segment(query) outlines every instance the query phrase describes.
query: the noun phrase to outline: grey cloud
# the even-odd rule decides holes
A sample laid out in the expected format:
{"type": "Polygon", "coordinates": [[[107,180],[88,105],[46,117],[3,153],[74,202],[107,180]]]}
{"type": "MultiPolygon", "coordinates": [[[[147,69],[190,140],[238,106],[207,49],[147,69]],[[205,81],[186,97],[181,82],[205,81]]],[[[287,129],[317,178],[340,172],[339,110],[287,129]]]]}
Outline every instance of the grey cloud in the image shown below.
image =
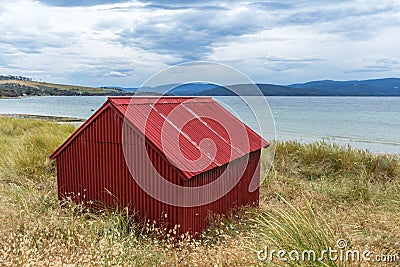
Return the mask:
{"type": "Polygon", "coordinates": [[[346,0],[333,2],[325,0],[309,1],[292,1],[271,1],[246,4],[240,1],[229,2],[238,6],[240,11],[222,9],[212,1],[206,1],[206,12],[197,9],[198,0],[185,2],[181,1],[149,1],[149,8],[163,9],[167,12],[162,16],[155,16],[144,22],[134,23],[131,27],[121,30],[117,41],[126,46],[134,46],[161,54],[172,54],[180,58],[178,61],[203,59],[212,52],[216,43],[230,42],[235,37],[240,37],[246,34],[253,34],[266,29],[271,29],[284,26],[293,26],[316,25],[315,31],[334,34],[350,40],[364,40],[369,38],[382,28],[388,21],[371,20],[371,16],[400,12],[391,3],[385,2],[380,5],[368,5],[346,0]],[[179,9],[179,15],[174,11],[179,9]],[[186,5],[186,9],[181,7],[186,5]]]}
{"type": "Polygon", "coordinates": [[[381,1],[377,4],[360,1],[357,2],[348,0],[336,1],[319,0],[311,1],[299,0],[301,1],[288,0],[290,1],[270,1],[256,2],[249,5],[261,10],[267,14],[273,14],[274,20],[269,21],[274,27],[291,26],[311,26],[316,25],[315,29],[321,32],[335,34],[350,40],[365,40],[371,37],[383,27],[393,26],[395,24],[400,24],[400,20],[398,15],[400,11],[400,5],[396,5],[392,0],[381,1]],[[392,16],[392,19],[387,19],[388,16],[392,16]]]}
{"type": "Polygon", "coordinates": [[[82,1],[76,0],[41,0],[38,2],[41,2],[47,5],[52,6],[68,7],[81,6],[91,6],[107,4],[112,4],[124,2],[130,2],[127,0],[80,0],[82,1]]]}
{"type": "Polygon", "coordinates": [[[157,4],[148,4],[147,3],[146,8],[153,9],[172,10],[184,10],[191,9],[207,11],[218,10],[228,10],[227,8],[219,6],[203,5],[195,5],[189,6],[175,5],[167,4],[169,5],[157,4]]]}
{"type": "Polygon", "coordinates": [[[124,73],[119,71],[114,70],[112,72],[111,70],[108,74],[104,75],[107,77],[127,77],[128,75],[124,73]]]}
{"type": "Polygon", "coordinates": [[[280,1],[280,2],[271,1],[267,1],[265,2],[259,2],[251,3],[250,5],[256,8],[267,10],[274,10],[289,9],[293,8],[293,3],[288,2],[284,2],[280,1]]]}
{"type": "MultiPolygon", "coordinates": [[[[39,0],[39,2],[43,3],[50,6],[70,7],[83,6],[92,6],[108,4],[113,4],[133,2],[130,0],[80,0],[82,1],[76,0],[39,0]]],[[[202,0],[180,1],[175,0],[173,1],[139,1],[146,4],[150,8],[159,8],[172,10],[174,9],[178,9],[186,7],[193,5],[197,5],[200,7],[206,3],[210,2],[211,3],[219,3],[215,1],[200,1],[202,0]]]]}
{"type": "Polygon", "coordinates": [[[321,58],[312,57],[298,58],[279,57],[273,56],[266,56],[264,57],[259,57],[259,59],[263,59],[267,60],[271,62],[277,62],[296,63],[309,63],[317,61],[323,61],[327,59],[321,58]]]}
{"type": "MultiPolygon", "coordinates": [[[[305,0],[293,0],[279,1],[269,0],[271,1],[254,2],[249,4],[260,8],[266,9],[270,9],[275,10],[283,9],[288,10],[298,8],[307,8],[319,6],[327,4],[332,4],[332,1],[328,0],[315,0],[311,1],[305,0]]],[[[338,4],[346,2],[351,2],[351,0],[336,0],[335,3],[338,4]]]]}
{"type": "Polygon", "coordinates": [[[197,32],[189,27],[183,25],[176,27],[172,27],[168,29],[160,30],[155,29],[150,25],[143,25],[140,29],[128,30],[121,32],[119,40],[124,46],[136,46],[148,51],[164,54],[168,54],[172,53],[180,56],[188,60],[194,60],[202,57],[206,53],[211,51],[211,41],[208,33],[204,32],[197,32]]]}
{"type": "Polygon", "coordinates": [[[22,52],[28,54],[40,54],[44,45],[42,42],[37,40],[38,39],[23,37],[14,37],[8,38],[3,36],[1,37],[0,38],[0,44],[6,45],[7,49],[6,48],[6,52],[11,53],[14,51],[22,52]]]}
{"type": "Polygon", "coordinates": [[[153,51],[159,53],[163,53],[179,55],[184,60],[199,60],[212,51],[214,43],[223,41],[228,38],[256,32],[263,28],[258,23],[260,19],[257,14],[250,10],[239,12],[233,15],[227,11],[216,11],[204,12],[197,10],[189,10],[179,15],[153,17],[151,22],[137,23],[130,29],[126,29],[120,32],[118,41],[126,46],[137,46],[143,49],[153,51]]]}
{"type": "Polygon", "coordinates": [[[260,57],[255,60],[257,60],[264,63],[261,64],[261,68],[262,67],[266,69],[277,71],[281,71],[297,69],[301,69],[305,67],[309,66],[314,63],[317,62],[325,61],[327,59],[321,58],[309,57],[299,58],[277,57],[271,56],[268,56],[264,57],[260,57]]]}
{"type": "Polygon", "coordinates": [[[177,6],[168,5],[152,4],[148,4],[147,3],[146,8],[151,9],[155,9],[172,10],[183,10],[187,9],[187,7],[177,6]]]}
{"type": "Polygon", "coordinates": [[[28,54],[38,54],[42,52],[44,48],[61,48],[67,46],[66,40],[71,41],[71,38],[76,39],[75,35],[71,33],[60,33],[36,34],[29,32],[23,32],[18,34],[7,34],[0,36],[0,44],[6,45],[8,52],[17,51],[22,52],[28,54]]]}
{"type": "MultiPolygon", "coordinates": [[[[120,77],[124,76],[125,77],[133,75],[138,68],[145,68],[146,66],[136,63],[138,62],[133,62],[129,59],[125,58],[111,58],[107,57],[94,59],[90,57],[82,57],[82,56],[76,60],[80,61],[79,62],[79,68],[85,72],[90,72],[94,76],[101,76],[101,77],[105,76],[120,77]]],[[[76,58],[80,55],[75,55],[76,58]]]]}
{"type": "Polygon", "coordinates": [[[361,73],[380,72],[384,72],[399,71],[400,69],[400,59],[395,59],[383,58],[378,60],[373,64],[369,64],[362,68],[360,68],[349,71],[351,73],[361,73]]]}
{"type": "Polygon", "coordinates": [[[367,9],[358,8],[353,6],[351,7],[341,7],[340,5],[336,7],[331,7],[328,9],[322,7],[318,7],[314,9],[310,10],[306,10],[295,12],[289,16],[289,22],[297,24],[307,24],[328,22],[339,21],[344,19],[362,17],[367,17],[384,12],[393,11],[393,7],[387,6],[376,7],[372,7],[367,9]]]}
{"type": "Polygon", "coordinates": [[[218,1],[202,0],[186,0],[188,1],[180,0],[141,0],[140,2],[151,4],[162,5],[179,5],[184,6],[196,4],[204,4],[215,3],[218,1]]]}
{"type": "Polygon", "coordinates": [[[6,56],[8,55],[4,55],[0,49],[0,66],[3,66],[8,65],[9,61],[8,57],[6,56]]]}
{"type": "Polygon", "coordinates": [[[394,23],[400,23],[394,20],[390,20],[383,18],[392,15],[398,16],[397,15],[400,11],[400,6],[394,6],[390,3],[378,5],[355,5],[353,2],[350,6],[346,4],[334,6],[329,6],[329,8],[323,6],[315,7],[309,9],[295,10],[286,16],[282,16],[280,24],[283,25],[318,25],[319,31],[338,35],[350,40],[365,40],[373,36],[376,32],[381,30],[384,26],[393,26],[394,23]]]}

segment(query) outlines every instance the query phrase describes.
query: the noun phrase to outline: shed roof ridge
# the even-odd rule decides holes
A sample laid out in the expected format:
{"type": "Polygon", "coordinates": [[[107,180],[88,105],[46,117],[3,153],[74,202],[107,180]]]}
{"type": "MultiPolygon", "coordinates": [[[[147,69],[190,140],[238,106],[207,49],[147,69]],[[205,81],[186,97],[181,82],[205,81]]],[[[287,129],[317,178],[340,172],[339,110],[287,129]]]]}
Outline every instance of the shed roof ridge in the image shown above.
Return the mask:
{"type": "Polygon", "coordinates": [[[178,104],[183,102],[190,101],[193,103],[208,103],[213,102],[213,101],[212,97],[205,97],[199,96],[201,97],[193,96],[133,96],[129,97],[108,97],[109,102],[116,106],[142,105],[145,105],[150,103],[171,104],[178,104]],[[122,100],[131,100],[129,103],[123,103],[119,102],[122,100]],[[144,102],[133,102],[132,100],[135,99],[143,101],[144,102]]]}
{"type": "MultiPolygon", "coordinates": [[[[152,102],[134,103],[117,103],[113,102],[114,105],[119,106],[126,106],[135,105],[140,106],[140,105],[157,104],[180,104],[184,102],[179,101],[171,102],[173,101],[169,101],[167,102],[152,102]]],[[[198,101],[194,102],[190,102],[187,104],[200,103],[209,103],[212,101],[198,101]]]]}

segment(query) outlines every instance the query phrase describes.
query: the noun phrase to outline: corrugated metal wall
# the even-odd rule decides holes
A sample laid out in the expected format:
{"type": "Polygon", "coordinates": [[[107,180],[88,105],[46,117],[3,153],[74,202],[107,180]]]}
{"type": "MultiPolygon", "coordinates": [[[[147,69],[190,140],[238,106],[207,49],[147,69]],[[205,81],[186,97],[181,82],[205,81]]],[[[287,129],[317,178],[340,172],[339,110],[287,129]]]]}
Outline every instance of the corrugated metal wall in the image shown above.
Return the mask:
{"type": "MultiPolygon", "coordinates": [[[[259,191],[248,192],[249,185],[255,172],[259,180],[259,165],[260,151],[250,153],[249,163],[241,180],[228,194],[218,200],[206,205],[188,208],[171,206],[161,202],[151,197],[140,188],[132,177],[125,162],[122,144],[122,134],[123,120],[122,116],[110,107],[106,107],[92,123],[85,128],[57,158],[57,163],[59,198],[71,197],[74,201],[96,208],[107,207],[111,208],[126,207],[139,219],[146,217],[151,220],[165,220],[164,214],[168,214],[166,220],[171,226],[179,224],[181,232],[199,232],[206,227],[206,219],[210,211],[217,213],[225,213],[238,205],[258,203],[259,191]]],[[[173,183],[189,187],[194,187],[212,182],[219,177],[226,167],[221,166],[200,174],[185,182],[181,178],[178,170],[172,165],[167,160],[154,146],[146,141],[146,147],[150,158],[159,173],[173,183]]],[[[151,175],[150,166],[146,166],[140,157],[136,157],[139,139],[143,140],[143,135],[132,129],[127,132],[128,136],[125,140],[132,140],[132,144],[128,144],[131,157],[126,160],[134,161],[133,167],[141,168],[146,178],[151,175]]],[[[192,196],[178,196],[176,191],[167,192],[161,188],[157,188],[158,192],[174,197],[190,198],[192,196]]],[[[246,163],[240,158],[231,163],[239,169],[246,163]]],[[[234,177],[238,175],[236,168],[231,168],[228,175],[234,177]]]]}
{"type": "MultiPolygon", "coordinates": [[[[199,232],[207,226],[206,219],[210,211],[219,214],[224,214],[237,207],[243,205],[258,205],[259,197],[259,191],[258,189],[253,192],[249,192],[248,189],[251,181],[255,175],[256,182],[259,182],[260,172],[259,165],[260,151],[257,151],[250,154],[249,157],[247,167],[246,166],[246,158],[240,158],[232,162],[232,167],[226,168],[226,166],[218,167],[194,177],[186,182],[183,183],[184,186],[195,187],[210,183],[218,178],[226,169],[228,177],[238,177],[239,173],[242,168],[246,168],[239,183],[228,193],[221,198],[209,204],[197,207],[187,208],[183,208],[183,215],[186,221],[186,226],[190,227],[182,230],[188,231],[199,232]]],[[[220,188],[216,191],[224,192],[226,188],[220,188]]],[[[187,198],[192,196],[186,196],[187,198]]]]}

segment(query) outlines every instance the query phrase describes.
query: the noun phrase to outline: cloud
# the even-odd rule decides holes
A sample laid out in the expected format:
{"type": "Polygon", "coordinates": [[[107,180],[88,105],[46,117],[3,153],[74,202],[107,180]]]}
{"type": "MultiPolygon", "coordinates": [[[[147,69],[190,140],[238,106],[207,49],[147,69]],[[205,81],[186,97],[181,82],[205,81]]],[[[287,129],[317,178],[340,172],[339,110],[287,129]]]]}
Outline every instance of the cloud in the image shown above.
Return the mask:
{"type": "Polygon", "coordinates": [[[271,56],[268,56],[257,59],[262,62],[264,62],[260,65],[266,69],[268,69],[280,72],[281,71],[286,71],[296,69],[303,69],[308,66],[314,63],[314,62],[318,62],[326,60],[327,59],[319,58],[308,57],[302,58],[291,58],[279,57],[271,56]]]}
{"type": "Polygon", "coordinates": [[[124,2],[129,2],[126,0],[78,0],[41,0],[37,2],[40,2],[50,6],[68,7],[87,6],[92,6],[108,4],[112,4],[124,2]]]}
{"type": "Polygon", "coordinates": [[[361,68],[352,70],[349,72],[354,73],[377,73],[382,72],[386,73],[391,72],[398,72],[400,69],[400,59],[396,58],[383,58],[376,60],[373,64],[369,64],[361,68]]]}
{"type": "MultiPolygon", "coordinates": [[[[399,8],[393,8],[391,1],[374,5],[367,5],[352,1],[338,1],[334,2],[322,0],[318,1],[271,1],[246,4],[239,2],[231,3],[229,8],[221,2],[219,6],[215,6],[206,12],[199,10],[198,1],[173,1],[177,6],[165,6],[166,1],[151,1],[151,5],[146,6],[159,11],[138,22],[134,21],[129,28],[123,29],[119,34],[119,42],[126,46],[135,46],[158,53],[175,55],[182,61],[203,59],[212,53],[217,44],[239,39],[247,35],[269,29],[296,26],[314,26],[316,32],[333,34],[341,38],[353,40],[367,40],[383,27],[394,22],[382,18],[390,15],[394,16],[399,14],[399,8]]],[[[206,1],[207,5],[213,1],[206,1]]]]}
{"type": "Polygon", "coordinates": [[[184,1],[91,0],[85,1],[55,0],[4,0],[0,8],[0,29],[3,33],[0,37],[1,72],[28,75],[57,82],[79,83],[90,85],[114,84],[124,86],[137,86],[148,77],[166,66],[193,60],[211,60],[231,64],[260,82],[292,83],[323,78],[342,79],[355,79],[376,75],[395,76],[396,63],[390,63],[390,58],[397,58],[400,32],[400,2],[393,0],[347,0],[335,1],[321,0],[253,1],[249,0],[227,1],[198,0],[184,1]]]}
{"type": "Polygon", "coordinates": [[[261,15],[257,11],[246,8],[239,8],[235,10],[214,9],[207,12],[194,8],[183,11],[170,12],[168,16],[164,12],[160,12],[153,15],[149,16],[148,20],[134,23],[131,28],[124,30],[120,32],[118,41],[125,46],[136,46],[143,49],[165,54],[170,53],[179,57],[183,60],[198,60],[204,58],[208,54],[212,52],[213,44],[237,36],[254,32],[262,28],[260,25],[261,15]]]}
{"type": "Polygon", "coordinates": [[[179,5],[173,5],[173,3],[170,3],[166,4],[146,4],[146,6],[144,6],[148,9],[159,10],[185,10],[189,8],[198,10],[207,11],[213,11],[224,10],[228,10],[228,9],[222,6],[218,6],[202,5],[201,6],[197,5],[191,5],[187,6],[179,5]]]}
{"type": "Polygon", "coordinates": [[[198,4],[203,4],[201,5],[218,2],[217,1],[203,0],[186,0],[188,1],[182,0],[141,0],[141,2],[152,4],[167,5],[173,4],[174,5],[179,5],[184,6],[198,4]]]}
{"type": "Polygon", "coordinates": [[[123,73],[119,71],[110,71],[107,76],[110,77],[127,77],[127,74],[123,73]]]}
{"type": "Polygon", "coordinates": [[[6,33],[0,36],[0,43],[3,47],[3,51],[6,53],[17,53],[34,54],[38,54],[42,53],[45,48],[57,48],[66,47],[66,43],[62,40],[66,40],[67,34],[60,36],[53,36],[55,35],[48,36],[44,36],[41,34],[36,34],[29,32],[23,32],[23,34],[19,36],[11,34],[6,33]]]}

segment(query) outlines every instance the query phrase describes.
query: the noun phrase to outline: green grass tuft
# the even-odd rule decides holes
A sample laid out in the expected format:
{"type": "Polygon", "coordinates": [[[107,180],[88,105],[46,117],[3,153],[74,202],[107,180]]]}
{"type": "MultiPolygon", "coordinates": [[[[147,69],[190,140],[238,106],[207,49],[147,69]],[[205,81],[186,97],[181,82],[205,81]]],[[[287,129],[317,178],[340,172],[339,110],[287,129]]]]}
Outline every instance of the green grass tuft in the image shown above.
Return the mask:
{"type": "Polygon", "coordinates": [[[43,181],[55,174],[55,164],[49,158],[49,156],[63,141],[77,129],[73,126],[69,125],[60,125],[53,123],[37,120],[26,120],[20,119],[0,118],[0,138],[2,145],[0,150],[0,154],[1,163],[0,167],[3,179],[7,179],[16,182],[21,182],[21,178],[33,180],[43,181]]]}
{"type": "Polygon", "coordinates": [[[303,209],[297,208],[282,198],[280,199],[286,207],[284,208],[258,213],[252,221],[256,222],[255,234],[265,240],[269,241],[274,247],[262,253],[268,252],[262,255],[272,262],[277,262],[277,255],[271,254],[272,249],[285,251],[283,258],[287,259],[286,264],[289,266],[349,266],[348,264],[334,261],[329,258],[327,254],[321,255],[321,251],[327,251],[329,247],[335,249],[336,241],[340,236],[336,238],[336,232],[326,220],[327,215],[324,215],[306,200],[303,209]],[[304,251],[313,251],[315,256],[301,253],[304,251]],[[295,251],[299,254],[288,255],[292,251],[295,251]]]}

